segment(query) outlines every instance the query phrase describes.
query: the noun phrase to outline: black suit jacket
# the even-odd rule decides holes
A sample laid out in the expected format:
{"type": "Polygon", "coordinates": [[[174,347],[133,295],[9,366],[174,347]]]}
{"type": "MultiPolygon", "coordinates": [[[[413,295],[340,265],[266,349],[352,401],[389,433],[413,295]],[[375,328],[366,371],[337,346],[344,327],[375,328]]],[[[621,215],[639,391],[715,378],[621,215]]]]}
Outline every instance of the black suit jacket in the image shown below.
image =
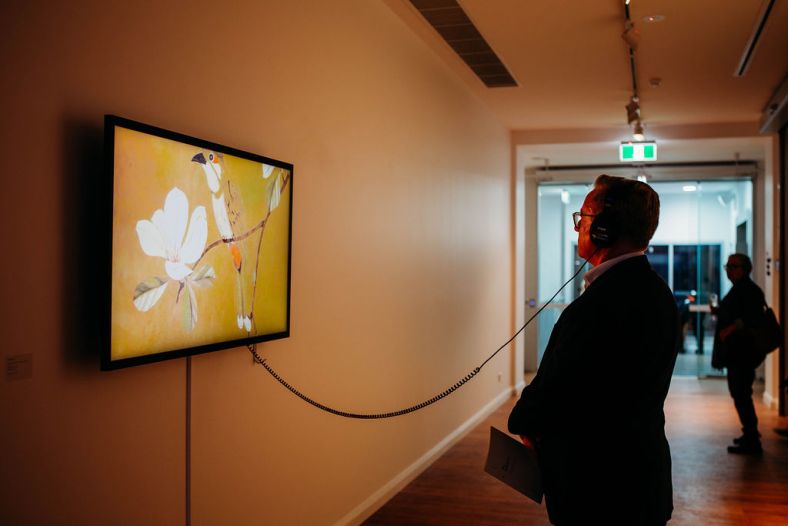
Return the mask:
{"type": "Polygon", "coordinates": [[[616,264],[592,282],[582,295],[565,309],[554,328],[536,376],[524,390],[509,418],[509,432],[536,437],[549,516],[553,524],[651,524],[669,519],[672,511],[671,457],[665,434],[663,405],[669,386],[677,352],[678,318],[674,298],[667,285],[651,268],[645,256],[637,256],[616,264]]]}

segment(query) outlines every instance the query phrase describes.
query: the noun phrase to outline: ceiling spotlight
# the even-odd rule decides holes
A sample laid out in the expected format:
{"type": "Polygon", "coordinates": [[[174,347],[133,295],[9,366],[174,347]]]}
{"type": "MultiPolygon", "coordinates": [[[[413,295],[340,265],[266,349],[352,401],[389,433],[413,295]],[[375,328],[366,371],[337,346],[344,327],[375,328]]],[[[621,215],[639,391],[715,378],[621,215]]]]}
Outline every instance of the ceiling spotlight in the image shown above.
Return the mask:
{"type": "Polygon", "coordinates": [[[625,30],[621,35],[624,40],[627,44],[632,50],[636,50],[638,46],[640,36],[640,32],[637,30],[632,22],[628,20],[625,25],[625,30]]]}
{"type": "Polygon", "coordinates": [[[635,125],[634,128],[633,139],[637,141],[642,141],[645,139],[644,130],[641,122],[638,120],[635,125]]]}
{"type": "Polygon", "coordinates": [[[627,119],[629,124],[640,119],[640,114],[639,99],[635,96],[631,96],[629,103],[625,107],[627,111],[627,119]]]}

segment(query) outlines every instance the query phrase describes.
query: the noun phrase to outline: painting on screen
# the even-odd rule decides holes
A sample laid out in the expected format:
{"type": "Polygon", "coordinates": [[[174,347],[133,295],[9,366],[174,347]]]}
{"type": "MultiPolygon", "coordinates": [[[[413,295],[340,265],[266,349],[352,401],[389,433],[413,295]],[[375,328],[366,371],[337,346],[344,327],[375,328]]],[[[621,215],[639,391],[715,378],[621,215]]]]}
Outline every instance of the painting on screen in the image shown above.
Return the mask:
{"type": "Polygon", "coordinates": [[[292,171],[287,164],[254,160],[115,125],[113,161],[114,184],[113,197],[111,308],[111,345],[110,362],[194,348],[205,350],[223,342],[242,342],[262,336],[287,333],[289,320],[290,194],[292,171]]]}

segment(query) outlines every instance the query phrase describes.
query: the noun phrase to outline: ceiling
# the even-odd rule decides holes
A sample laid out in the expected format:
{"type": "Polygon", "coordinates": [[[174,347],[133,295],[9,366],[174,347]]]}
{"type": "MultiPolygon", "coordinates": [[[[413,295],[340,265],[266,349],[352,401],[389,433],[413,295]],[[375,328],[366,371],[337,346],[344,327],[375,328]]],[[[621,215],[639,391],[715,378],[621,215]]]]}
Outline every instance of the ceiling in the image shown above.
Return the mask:
{"type": "MultiPolygon", "coordinates": [[[[633,92],[627,44],[622,37],[625,21],[624,0],[599,0],[591,2],[572,0],[458,0],[462,8],[518,82],[518,87],[487,88],[418,13],[409,0],[387,2],[491,109],[503,125],[512,130],[598,128],[626,126],[625,106],[633,92]]],[[[635,57],[642,119],[648,133],[649,126],[758,122],[767,103],[788,71],[788,1],[776,0],[747,72],[741,78],[733,75],[758,18],[764,0],[630,0],[630,17],[640,35],[635,57]],[[645,16],[662,15],[663,21],[646,23],[645,16]],[[659,88],[649,85],[652,78],[662,79],[659,88]]]]}

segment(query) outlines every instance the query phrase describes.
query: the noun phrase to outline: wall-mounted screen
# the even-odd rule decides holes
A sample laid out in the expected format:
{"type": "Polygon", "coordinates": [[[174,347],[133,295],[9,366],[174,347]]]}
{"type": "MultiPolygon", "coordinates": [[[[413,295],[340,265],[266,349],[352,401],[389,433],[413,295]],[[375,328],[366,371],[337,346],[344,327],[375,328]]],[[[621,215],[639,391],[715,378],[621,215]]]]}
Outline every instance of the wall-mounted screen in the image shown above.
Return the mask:
{"type": "Polygon", "coordinates": [[[289,336],[291,219],[293,168],[291,164],[113,116],[105,116],[105,148],[107,177],[112,181],[111,278],[109,288],[109,342],[103,348],[102,369],[113,369],[289,336]]]}

